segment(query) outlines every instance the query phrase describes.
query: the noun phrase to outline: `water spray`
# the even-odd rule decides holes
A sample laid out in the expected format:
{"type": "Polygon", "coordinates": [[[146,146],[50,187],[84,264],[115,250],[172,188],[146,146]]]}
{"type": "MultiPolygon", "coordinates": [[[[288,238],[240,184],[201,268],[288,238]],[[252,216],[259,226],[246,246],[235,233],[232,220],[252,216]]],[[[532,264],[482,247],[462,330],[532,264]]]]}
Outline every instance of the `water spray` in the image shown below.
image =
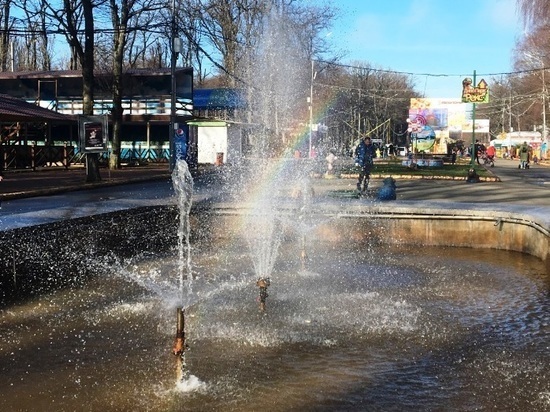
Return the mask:
{"type": "Polygon", "coordinates": [[[176,338],[173,349],[173,354],[178,358],[177,368],[178,380],[183,380],[186,376],[188,372],[187,371],[185,359],[185,352],[187,348],[185,340],[185,318],[184,311],[181,307],[177,307],[177,325],[176,338]]]}
{"type": "MultiPolygon", "coordinates": [[[[178,242],[178,273],[180,294],[182,302],[184,301],[184,292],[191,296],[192,290],[190,231],[190,225],[189,216],[191,208],[194,183],[186,161],[183,158],[176,161],[175,167],[172,174],[172,179],[174,190],[177,196],[179,213],[178,242]]],[[[177,307],[177,327],[176,338],[173,349],[173,353],[177,356],[177,371],[178,379],[181,381],[188,377],[188,373],[185,360],[185,353],[187,349],[185,338],[185,324],[184,309],[181,307],[177,307]]]]}
{"type": "Polygon", "coordinates": [[[258,299],[259,303],[259,309],[261,312],[265,312],[266,306],[266,300],[268,296],[267,289],[270,285],[270,279],[268,278],[259,278],[256,283],[256,286],[260,287],[259,288],[259,295],[258,299]]]}
{"type": "Polygon", "coordinates": [[[304,235],[302,242],[302,247],[300,255],[301,264],[302,270],[305,270],[307,265],[308,257],[306,249],[306,238],[304,235]]]}

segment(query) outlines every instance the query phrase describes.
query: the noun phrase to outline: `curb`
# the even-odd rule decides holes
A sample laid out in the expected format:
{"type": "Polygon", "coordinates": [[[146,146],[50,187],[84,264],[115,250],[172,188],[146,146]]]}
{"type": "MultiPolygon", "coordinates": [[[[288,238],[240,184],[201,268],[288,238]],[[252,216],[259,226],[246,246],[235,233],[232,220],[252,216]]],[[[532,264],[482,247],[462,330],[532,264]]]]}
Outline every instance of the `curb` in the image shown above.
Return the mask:
{"type": "MultiPolygon", "coordinates": [[[[449,176],[427,175],[428,176],[420,175],[402,175],[380,174],[371,174],[370,178],[384,179],[390,177],[399,180],[442,180],[465,181],[467,180],[467,177],[459,176],[449,176]]],[[[485,176],[483,177],[479,177],[480,181],[487,182],[501,182],[500,178],[497,176],[485,176]]],[[[344,179],[358,179],[359,175],[357,174],[341,174],[340,177],[344,179]]]]}

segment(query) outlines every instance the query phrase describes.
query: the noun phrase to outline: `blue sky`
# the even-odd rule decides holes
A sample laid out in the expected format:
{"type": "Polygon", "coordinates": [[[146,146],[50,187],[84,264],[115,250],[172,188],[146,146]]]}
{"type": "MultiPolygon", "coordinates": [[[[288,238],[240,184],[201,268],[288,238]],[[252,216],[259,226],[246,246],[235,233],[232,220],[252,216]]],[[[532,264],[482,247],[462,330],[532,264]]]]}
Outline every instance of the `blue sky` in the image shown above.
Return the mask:
{"type": "Polygon", "coordinates": [[[331,30],[327,35],[336,52],[344,52],[343,63],[369,62],[371,67],[415,74],[414,79],[415,89],[426,97],[439,98],[460,97],[462,89],[461,82],[465,76],[471,77],[476,69],[477,81],[483,78],[489,82],[492,74],[512,72],[511,59],[517,38],[521,34],[522,26],[516,10],[516,0],[334,0],[329,3],[340,11],[331,30]]]}

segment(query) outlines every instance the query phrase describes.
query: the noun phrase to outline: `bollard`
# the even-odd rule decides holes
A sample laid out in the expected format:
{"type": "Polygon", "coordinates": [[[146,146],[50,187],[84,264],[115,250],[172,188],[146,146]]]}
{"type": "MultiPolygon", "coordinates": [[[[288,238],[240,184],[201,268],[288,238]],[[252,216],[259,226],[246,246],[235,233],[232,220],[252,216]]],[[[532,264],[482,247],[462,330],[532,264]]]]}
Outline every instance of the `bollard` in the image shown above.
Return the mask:
{"type": "Polygon", "coordinates": [[[69,163],[67,146],[67,142],[64,142],[63,149],[63,165],[66,170],[69,168],[69,163]]]}
{"type": "Polygon", "coordinates": [[[35,159],[36,153],[35,149],[36,145],[36,142],[32,142],[30,147],[31,161],[31,169],[34,171],[36,171],[36,163],[35,159]]]}
{"type": "Polygon", "coordinates": [[[224,154],[223,152],[219,152],[217,153],[216,154],[216,158],[215,165],[218,166],[222,166],[224,163],[224,154]]]}

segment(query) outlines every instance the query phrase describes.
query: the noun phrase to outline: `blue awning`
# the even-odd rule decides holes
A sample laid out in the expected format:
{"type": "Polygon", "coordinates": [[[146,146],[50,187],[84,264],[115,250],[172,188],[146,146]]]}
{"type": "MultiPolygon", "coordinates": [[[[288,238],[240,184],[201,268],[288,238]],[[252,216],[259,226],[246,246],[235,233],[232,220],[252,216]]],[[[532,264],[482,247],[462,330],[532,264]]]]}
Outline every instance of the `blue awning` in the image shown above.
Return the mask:
{"type": "Polygon", "coordinates": [[[221,88],[217,89],[194,89],[193,94],[193,103],[194,109],[233,109],[242,108],[246,106],[240,91],[235,89],[221,88]]]}

